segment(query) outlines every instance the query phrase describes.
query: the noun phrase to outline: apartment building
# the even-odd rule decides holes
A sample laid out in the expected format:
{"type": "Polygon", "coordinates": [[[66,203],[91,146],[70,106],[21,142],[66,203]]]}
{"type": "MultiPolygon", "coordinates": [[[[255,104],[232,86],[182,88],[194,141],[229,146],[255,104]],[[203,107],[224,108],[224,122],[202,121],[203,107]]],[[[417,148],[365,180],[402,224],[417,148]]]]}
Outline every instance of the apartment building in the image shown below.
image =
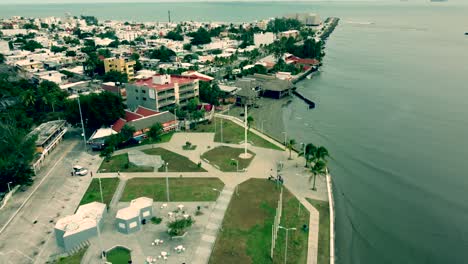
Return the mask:
{"type": "Polygon", "coordinates": [[[104,65],[105,71],[106,73],[110,71],[117,71],[122,73],[126,73],[128,77],[129,82],[130,81],[134,80],[135,76],[134,69],[134,65],[137,63],[134,61],[130,61],[126,59],[122,58],[117,58],[113,57],[115,58],[108,58],[104,59],[104,65]]]}
{"type": "Polygon", "coordinates": [[[192,99],[199,96],[199,81],[196,77],[175,75],[164,75],[158,74],[148,78],[140,79],[126,86],[127,100],[127,107],[133,110],[140,106],[155,110],[159,112],[176,105],[184,106],[192,99]]]}

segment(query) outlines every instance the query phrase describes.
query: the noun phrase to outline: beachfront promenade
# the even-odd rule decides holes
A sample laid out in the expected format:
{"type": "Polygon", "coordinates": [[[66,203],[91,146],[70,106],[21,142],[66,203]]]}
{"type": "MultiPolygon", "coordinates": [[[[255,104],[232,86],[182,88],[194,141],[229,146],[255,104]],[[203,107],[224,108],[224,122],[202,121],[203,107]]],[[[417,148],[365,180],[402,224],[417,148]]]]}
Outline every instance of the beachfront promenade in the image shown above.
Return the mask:
{"type": "MultiPolygon", "coordinates": [[[[317,210],[306,201],[305,198],[328,201],[328,196],[326,182],[325,178],[317,177],[317,191],[312,191],[308,180],[310,175],[304,167],[305,160],[293,152],[291,161],[288,159],[289,155],[289,151],[280,151],[248,145],[249,150],[253,151],[256,155],[249,167],[245,172],[223,172],[213,166],[200,158],[203,153],[218,146],[226,146],[240,148],[244,144],[229,144],[214,142],[215,133],[177,133],[172,136],[170,141],[166,143],[155,144],[154,147],[160,147],[185,156],[195,163],[201,162],[206,172],[189,172],[185,173],[177,172],[139,172],[135,173],[121,172],[119,177],[115,172],[111,173],[97,173],[97,177],[105,178],[114,177],[118,177],[126,180],[137,177],[139,178],[143,177],[154,178],[167,176],[177,178],[182,177],[186,178],[195,177],[216,177],[223,181],[225,185],[224,189],[231,195],[236,186],[245,181],[252,178],[256,178],[267,179],[270,175],[272,170],[275,171],[278,162],[282,162],[284,165],[282,172],[285,186],[299,199],[304,207],[310,212],[308,250],[308,259],[307,263],[317,263],[318,231],[318,226],[319,216],[317,210]],[[182,147],[188,141],[197,146],[196,150],[190,151],[183,150],[182,147]]],[[[197,263],[206,263],[213,247],[216,230],[207,235],[202,236],[202,243],[208,242],[209,246],[204,247],[200,250],[196,250],[194,258],[197,263]]],[[[226,200],[224,204],[218,205],[219,209],[216,214],[224,214],[228,204],[226,200]]],[[[276,145],[282,147],[280,144],[257,131],[253,130],[252,132],[257,134],[276,145]]],[[[152,145],[145,145],[132,148],[130,150],[140,150],[152,148],[152,145]]],[[[145,256],[137,256],[138,249],[131,254],[135,261],[145,256]]],[[[239,121],[230,117],[217,115],[220,117],[229,119],[240,125],[242,125],[239,121]]],[[[126,153],[129,149],[115,151],[114,155],[126,153]]],[[[217,217],[218,221],[215,226],[221,225],[222,215],[217,217]]],[[[89,259],[92,263],[98,259],[89,259]]]]}

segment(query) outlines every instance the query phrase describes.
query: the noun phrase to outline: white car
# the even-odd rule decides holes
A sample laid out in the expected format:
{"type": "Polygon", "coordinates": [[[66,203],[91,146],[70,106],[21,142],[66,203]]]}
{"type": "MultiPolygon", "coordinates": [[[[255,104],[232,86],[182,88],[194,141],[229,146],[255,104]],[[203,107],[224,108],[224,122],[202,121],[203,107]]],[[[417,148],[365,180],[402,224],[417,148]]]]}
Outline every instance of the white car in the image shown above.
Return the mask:
{"type": "Polygon", "coordinates": [[[85,176],[88,172],[88,170],[87,169],[82,167],[78,165],[74,166],[73,169],[74,175],[81,176],[85,176]]]}

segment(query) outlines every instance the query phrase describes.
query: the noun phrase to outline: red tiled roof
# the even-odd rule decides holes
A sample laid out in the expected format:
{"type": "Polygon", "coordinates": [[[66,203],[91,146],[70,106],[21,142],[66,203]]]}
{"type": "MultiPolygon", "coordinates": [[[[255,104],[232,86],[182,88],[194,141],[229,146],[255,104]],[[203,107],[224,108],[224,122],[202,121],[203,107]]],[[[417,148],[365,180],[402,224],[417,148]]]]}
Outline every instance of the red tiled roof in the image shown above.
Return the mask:
{"type": "Polygon", "coordinates": [[[212,110],[213,106],[209,104],[206,104],[202,105],[198,105],[197,108],[199,110],[203,107],[206,112],[210,112],[212,110]]]}
{"type": "MultiPolygon", "coordinates": [[[[192,82],[196,80],[197,78],[189,76],[173,75],[171,75],[171,82],[168,84],[154,84],[152,78],[153,77],[151,77],[144,79],[137,80],[134,84],[134,85],[141,86],[147,86],[157,90],[163,90],[174,87],[174,83],[183,84],[191,83],[192,82]]],[[[154,76],[159,76],[159,74],[158,74],[154,76]]]]}
{"type": "Polygon", "coordinates": [[[153,110],[140,106],[136,109],[135,113],[136,113],[145,117],[153,115],[160,113],[158,112],[153,110]]]}
{"type": "Polygon", "coordinates": [[[120,132],[123,127],[126,123],[127,121],[122,118],[120,118],[112,125],[112,129],[117,132],[120,132]]]}
{"type": "Polygon", "coordinates": [[[139,119],[145,116],[142,115],[137,113],[136,113],[126,110],[125,111],[125,120],[128,122],[130,122],[134,120],[139,119]]]}
{"type": "Polygon", "coordinates": [[[318,60],[314,59],[304,59],[294,56],[290,56],[285,60],[289,60],[299,64],[315,65],[319,65],[321,63],[318,60]]]}

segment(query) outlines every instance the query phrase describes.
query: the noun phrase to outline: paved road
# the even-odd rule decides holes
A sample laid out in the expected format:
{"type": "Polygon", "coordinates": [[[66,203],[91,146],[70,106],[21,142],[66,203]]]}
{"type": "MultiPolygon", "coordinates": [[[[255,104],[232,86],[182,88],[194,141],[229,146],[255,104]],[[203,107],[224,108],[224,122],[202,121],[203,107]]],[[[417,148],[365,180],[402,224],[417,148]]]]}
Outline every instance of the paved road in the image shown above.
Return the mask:
{"type": "Polygon", "coordinates": [[[84,153],[80,139],[70,137],[65,139],[47,158],[47,165],[41,170],[36,178],[33,186],[29,187],[27,191],[13,195],[13,201],[6,206],[0,213],[0,223],[3,229],[6,223],[10,222],[0,235],[0,263],[45,263],[51,253],[44,248],[54,248],[46,245],[50,243],[55,245],[55,239],[53,235],[53,228],[57,219],[65,215],[73,213],[91,180],[89,176],[81,177],[70,177],[72,165],[79,164],[94,170],[98,159],[95,154],[84,153]],[[30,199],[24,204],[22,209],[16,214],[21,205],[30,195],[30,199]]]}

